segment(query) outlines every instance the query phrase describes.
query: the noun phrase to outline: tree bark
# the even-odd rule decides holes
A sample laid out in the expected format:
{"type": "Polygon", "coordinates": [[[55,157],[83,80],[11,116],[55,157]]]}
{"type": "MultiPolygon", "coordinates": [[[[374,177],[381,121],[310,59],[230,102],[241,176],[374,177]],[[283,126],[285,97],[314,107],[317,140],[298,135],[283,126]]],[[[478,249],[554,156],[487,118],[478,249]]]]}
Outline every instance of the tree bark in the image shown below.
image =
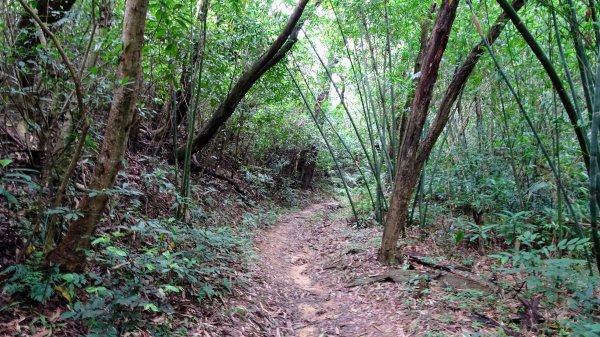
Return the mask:
{"type": "MultiPolygon", "coordinates": [[[[415,92],[414,89],[419,83],[424,51],[427,45],[428,38],[432,20],[437,4],[434,2],[431,7],[429,14],[421,23],[421,31],[419,49],[415,62],[413,70],[411,87],[409,89],[409,93],[400,114],[396,118],[396,124],[398,137],[397,141],[399,142],[398,149],[400,148],[406,126],[407,120],[410,113],[410,109],[413,101],[415,92]]],[[[396,153],[392,153],[391,156],[396,155],[396,153]]]]}
{"type": "MultiPolygon", "coordinates": [[[[483,41],[473,47],[466,59],[457,70],[454,75],[450,84],[446,90],[441,102],[438,112],[426,136],[418,151],[417,160],[426,160],[448,121],[451,110],[460,93],[477,64],[479,60],[486,50],[483,41]]],[[[502,12],[496,20],[486,35],[486,39],[490,45],[494,43],[500,35],[509,19],[508,13],[502,12]]],[[[516,12],[524,6],[525,0],[514,0],[512,6],[516,12]]]]}
{"type": "MultiPolygon", "coordinates": [[[[211,117],[196,135],[192,143],[192,154],[201,151],[215,135],[219,129],[229,118],[234,113],[237,106],[256,82],[270,69],[282,59],[285,55],[293,46],[297,40],[297,36],[303,22],[301,17],[309,0],[300,0],[291,15],[286,25],[268,50],[245,71],[243,73],[224,100],[221,103],[211,117]]],[[[184,159],[186,147],[182,146],[176,152],[170,161],[174,161],[175,157],[180,161],[184,159]]]]}
{"type": "Polygon", "coordinates": [[[423,56],[422,74],[416,89],[410,115],[400,148],[395,181],[390,207],[385,222],[382,243],[379,253],[379,260],[384,263],[393,264],[398,263],[400,259],[397,255],[397,243],[401,229],[407,221],[407,214],[409,201],[419,177],[419,173],[424,163],[416,160],[421,133],[426,119],[433,94],[434,87],[438,77],[439,68],[443,54],[446,48],[451,29],[455,18],[459,0],[443,0],[440,8],[429,40],[423,56]]]}
{"type": "Polygon", "coordinates": [[[135,103],[139,94],[142,75],[141,62],[148,0],[128,0],[126,3],[122,41],[123,50],[120,59],[118,77],[121,84],[114,93],[101,151],[94,169],[90,190],[95,191],[96,195],[92,196],[88,194],[83,197],[78,208],[83,216],[70,224],[66,235],[55,250],[48,255],[47,260],[50,264],[59,265],[62,270],[73,272],[81,271],[85,265],[85,252],[90,246],[90,239],[95,230],[109,197],[105,190],[112,188],[126,150],[129,133],[135,117],[135,103]]]}
{"type": "MultiPolygon", "coordinates": [[[[419,96],[424,94],[419,89],[422,85],[430,84],[432,88],[436,81],[424,77],[432,75],[423,71],[421,80],[416,91],[411,111],[411,116],[406,129],[407,133],[401,146],[395,185],[389,212],[385,223],[383,240],[379,255],[380,262],[393,263],[398,262],[397,249],[396,245],[402,228],[406,224],[409,200],[416,186],[419,173],[439,137],[447,123],[453,106],[480,58],[486,50],[483,41],[472,48],[466,59],[457,70],[441,101],[437,114],[427,134],[421,143],[419,140],[424,121],[427,117],[429,101],[425,100],[427,107],[419,102],[419,96]],[[414,114],[424,114],[419,118],[414,114]]],[[[496,41],[509,19],[509,15],[504,11],[497,19],[487,34],[486,39],[491,44],[496,41]]],[[[435,29],[429,42],[427,52],[423,64],[429,65],[428,57],[431,52],[431,44],[435,33],[435,29]]],[[[516,12],[523,7],[525,0],[514,0],[512,5],[516,12]]],[[[439,19],[435,21],[437,27],[439,19]]],[[[432,92],[427,92],[430,96],[432,92]]]]}

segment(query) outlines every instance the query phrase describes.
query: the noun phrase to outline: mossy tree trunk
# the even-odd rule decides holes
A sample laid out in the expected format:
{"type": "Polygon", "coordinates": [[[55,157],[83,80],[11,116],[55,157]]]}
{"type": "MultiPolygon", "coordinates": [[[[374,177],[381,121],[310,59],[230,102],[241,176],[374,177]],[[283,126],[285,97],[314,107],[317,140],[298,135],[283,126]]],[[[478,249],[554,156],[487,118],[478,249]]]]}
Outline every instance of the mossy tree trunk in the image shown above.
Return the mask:
{"type": "Polygon", "coordinates": [[[82,270],[85,265],[85,252],[90,246],[90,239],[94,232],[108,200],[109,195],[103,191],[113,187],[118,172],[127,147],[127,142],[135,114],[135,104],[139,94],[142,75],[141,65],[148,0],[128,0],[126,4],[122,37],[122,52],[119,64],[118,78],[120,85],[115,89],[101,151],[94,169],[90,190],[97,192],[94,196],[85,195],[81,201],[78,210],[83,216],[70,224],[67,233],[57,247],[47,256],[47,260],[50,264],[59,265],[63,270],[73,272],[82,270]]]}

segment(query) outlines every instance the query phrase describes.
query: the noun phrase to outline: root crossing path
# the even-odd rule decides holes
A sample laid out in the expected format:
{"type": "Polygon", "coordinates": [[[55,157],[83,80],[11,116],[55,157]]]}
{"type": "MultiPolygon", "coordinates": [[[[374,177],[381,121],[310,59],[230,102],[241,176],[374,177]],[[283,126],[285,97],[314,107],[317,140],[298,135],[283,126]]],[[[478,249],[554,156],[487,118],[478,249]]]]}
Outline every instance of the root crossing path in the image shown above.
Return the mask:
{"type": "MultiPolygon", "coordinates": [[[[335,202],[327,202],[312,205],[299,212],[285,215],[280,222],[255,241],[258,260],[247,298],[254,302],[253,317],[245,316],[245,320],[254,322],[255,329],[237,328],[242,336],[295,336],[304,337],[337,336],[404,336],[403,324],[408,318],[403,316],[396,299],[392,296],[362,289],[364,287],[348,287],[354,265],[359,266],[375,258],[373,254],[357,254],[360,248],[352,247],[353,230],[342,220],[335,218],[340,206],[335,202]],[[358,260],[351,255],[362,256],[358,260]],[[265,318],[270,324],[264,323],[265,318]]],[[[377,264],[372,260],[368,264],[377,264]]]]}

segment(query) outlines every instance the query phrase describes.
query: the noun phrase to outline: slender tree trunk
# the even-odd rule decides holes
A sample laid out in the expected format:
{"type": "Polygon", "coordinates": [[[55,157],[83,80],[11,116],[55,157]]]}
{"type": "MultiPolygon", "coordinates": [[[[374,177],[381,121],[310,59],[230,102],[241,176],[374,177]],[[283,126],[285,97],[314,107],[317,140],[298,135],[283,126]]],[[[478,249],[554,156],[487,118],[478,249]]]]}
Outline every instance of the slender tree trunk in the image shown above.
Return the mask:
{"type": "MultiPolygon", "coordinates": [[[[71,115],[83,120],[83,126],[78,146],[67,167],[59,173],[62,174],[53,176],[51,167],[56,167],[56,161],[54,157],[45,155],[44,162],[41,173],[42,181],[46,181],[44,185],[50,188],[54,182],[54,178],[61,177],[62,181],[55,198],[55,207],[59,206],[61,202],[69,180],[78,160],[89,125],[87,120],[83,98],[83,91],[81,85],[81,72],[77,72],[72,62],[68,57],[58,39],[50,30],[42,18],[36,14],[35,10],[26,3],[25,0],[18,0],[21,5],[26,11],[31,19],[37,24],[45,35],[53,42],[70,74],[75,86],[75,93],[78,109],[71,115]]],[[[35,234],[40,227],[43,210],[42,203],[42,193],[39,193],[38,204],[42,209],[38,210],[38,214],[32,235],[35,234]]],[[[55,225],[56,215],[52,215],[49,226],[48,225],[46,240],[48,242],[52,242],[55,225]]],[[[40,137],[43,141],[45,144],[46,137],[40,137]]],[[[45,145],[39,147],[45,149],[45,145]]],[[[43,131],[41,135],[46,134],[43,131]]]]}
{"type": "Polygon", "coordinates": [[[118,172],[126,150],[129,133],[135,117],[135,103],[139,94],[142,75],[141,62],[148,0],[128,0],[126,4],[122,37],[123,50],[120,59],[118,77],[121,85],[115,90],[100,155],[94,169],[90,190],[98,192],[96,196],[84,195],[77,210],[84,216],[70,224],[66,235],[55,250],[48,255],[47,259],[50,264],[58,265],[65,271],[81,271],[85,265],[85,252],[90,246],[90,239],[95,230],[109,197],[104,191],[113,187],[118,172]]]}
{"type": "MultiPolygon", "coordinates": [[[[17,47],[23,49],[19,60],[22,65],[18,70],[18,77],[20,84],[24,87],[32,86],[35,78],[34,67],[31,66],[35,64],[36,57],[35,48],[42,41],[38,32],[37,24],[31,15],[26,12],[19,21],[18,28],[24,30],[24,34],[17,40],[17,47]]],[[[75,0],[39,0],[34,2],[38,16],[45,25],[50,25],[62,19],[66,13],[73,7],[75,0]]],[[[45,36],[45,31],[41,33],[45,36]]]]}
{"type": "MultiPolygon", "coordinates": [[[[600,272],[600,237],[598,233],[598,198],[600,178],[599,179],[600,169],[598,163],[598,159],[600,156],[598,145],[598,132],[600,128],[600,63],[598,63],[596,73],[596,86],[593,99],[592,131],[590,136],[591,140],[590,155],[590,164],[589,199],[590,211],[591,235],[594,248],[594,252],[596,259],[596,266],[600,272]]],[[[600,55],[598,59],[600,62],[600,55]]]]}
{"type": "Polygon", "coordinates": [[[523,23],[517,13],[517,9],[514,5],[512,6],[505,0],[497,0],[497,2],[504,10],[512,22],[532,51],[536,56],[550,79],[555,90],[564,107],[574,131],[587,169],[589,170],[590,165],[589,158],[588,140],[585,129],[581,122],[582,120],[570,99],[564,86],[554,67],[534,37],[523,23]]]}
{"type": "MultiPolygon", "coordinates": [[[[92,43],[93,41],[101,42],[106,35],[111,26],[113,19],[114,3],[109,0],[99,1],[98,6],[99,17],[96,19],[95,32],[92,43]]],[[[88,54],[85,60],[85,69],[89,70],[96,66],[99,57],[101,53],[100,45],[93,45],[88,54]]],[[[92,11],[95,11],[95,8],[92,8],[92,11]]]]}
{"type": "MultiPolygon", "coordinates": [[[[431,7],[429,14],[421,23],[421,31],[419,49],[415,62],[413,70],[411,87],[408,94],[404,105],[400,113],[396,118],[397,135],[398,149],[400,148],[409,114],[412,103],[414,99],[414,89],[419,83],[424,51],[427,46],[427,43],[432,20],[437,4],[434,2],[431,7]]],[[[397,155],[395,152],[393,155],[397,155]]]]}
{"type": "MultiPolygon", "coordinates": [[[[452,107],[456,101],[460,93],[481,57],[486,51],[484,42],[480,42],[472,48],[468,56],[455,73],[452,80],[445,93],[440,104],[440,107],[431,127],[419,149],[418,160],[425,160],[428,156],[448,121],[452,107]]],[[[503,12],[496,20],[486,35],[486,39],[490,45],[494,43],[500,35],[509,19],[507,12],[503,12]]],[[[525,0],[513,0],[512,7],[515,12],[519,10],[523,7],[525,0]]]]}
{"type": "MultiPolygon", "coordinates": [[[[209,0],[203,0],[200,5],[200,10],[198,17],[201,28],[198,43],[194,46],[191,69],[193,69],[191,77],[187,80],[189,87],[184,89],[189,93],[186,96],[189,101],[184,103],[187,108],[190,103],[191,112],[186,110],[188,121],[186,136],[186,151],[184,156],[183,177],[180,193],[184,200],[180,205],[177,211],[177,218],[182,219],[186,218],[188,203],[187,199],[190,193],[190,183],[192,155],[191,150],[194,128],[196,121],[196,115],[198,108],[202,86],[202,82],[204,59],[204,52],[206,44],[206,32],[207,34],[206,21],[208,12],[209,0]]],[[[220,160],[223,157],[219,156],[220,160]]]]}
{"type": "MultiPolygon", "coordinates": [[[[191,151],[194,153],[201,151],[215,135],[220,128],[231,116],[235,111],[238,105],[255,83],[270,69],[280,61],[296,42],[298,33],[303,23],[301,17],[309,0],[299,0],[286,25],[268,50],[245,71],[242,74],[229,93],[219,106],[212,116],[200,130],[193,139],[191,151]]],[[[181,146],[176,152],[175,156],[170,158],[173,162],[176,156],[178,160],[183,160],[185,156],[186,146],[181,146]]]]}

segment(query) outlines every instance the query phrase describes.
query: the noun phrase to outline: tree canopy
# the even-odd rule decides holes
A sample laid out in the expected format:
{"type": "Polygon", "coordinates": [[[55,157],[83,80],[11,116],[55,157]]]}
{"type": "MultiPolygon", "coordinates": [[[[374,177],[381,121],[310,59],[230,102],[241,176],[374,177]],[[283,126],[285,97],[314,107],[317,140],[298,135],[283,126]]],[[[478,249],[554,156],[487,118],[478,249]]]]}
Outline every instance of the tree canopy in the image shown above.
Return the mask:
{"type": "MultiPolygon", "coordinates": [[[[154,335],[192,334],[205,316],[214,319],[242,294],[257,293],[260,299],[272,285],[283,298],[293,287],[305,292],[319,281],[343,280],[350,289],[362,287],[374,292],[373,284],[391,280],[398,287],[410,285],[415,306],[424,298],[452,302],[470,297],[474,291],[498,295],[487,314],[473,301],[460,310],[479,323],[506,335],[548,334],[594,336],[600,334],[598,289],[600,261],[598,222],[600,167],[598,136],[600,125],[600,7],[595,0],[431,0],[312,0],[215,1],[205,0],[4,0],[0,10],[0,335],[36,334],[37,330],[66,335],[115,336],[141,331],[154,335]],[[459,278],[467,285],[459,297],[441,292],[459,278]],[[249,278],[253,253],[258,254],[260,282],[249,278]],[[186,315],[189,298],[200,303],[198,311],[186,315]],[[285,254],[286,245],[303,251],[290,257],[285,254]],[[277,274],[290,272],[295,283],[281,279],[277,274]],[[260,239],[280,241],[269,249],[260,239]],[[295,276],[297,262],[305,268],[295,276]],[[18,327],[26,318],[27,332],[18,327]],[[282,216],[295,210],[296,218],[282,216]],[[270,272],[261,267],[276,264],[270,272]]],[[[296,330],[276,319],[254,324],[249,314],[231,314],[231,331],[250,329],[250,336],[360,334],[349,327],[328,326],[319,318],[291,313],[289,320],[316,321],[296,330]]],[[[339,324],[345,308],[362,295],[356,293],[331,307],[339,324]]],[[[228,335],[225,331],[203,327],[206,336],[228,335]]],[[[408,333],[392,322],[390,333],[408,333]]],[[[262,302],[248,300],[247,307],[262,308],[262,302]]],[[[462,333],[488,333],[471,326],[462,333]]],[[[410,305],[396,312],[415,312],[410,305]]],[[[290,302],[302,312],[302,302],[290,302]]],[[[435,335],[433,330],[414,334],[435,335]]]]}

